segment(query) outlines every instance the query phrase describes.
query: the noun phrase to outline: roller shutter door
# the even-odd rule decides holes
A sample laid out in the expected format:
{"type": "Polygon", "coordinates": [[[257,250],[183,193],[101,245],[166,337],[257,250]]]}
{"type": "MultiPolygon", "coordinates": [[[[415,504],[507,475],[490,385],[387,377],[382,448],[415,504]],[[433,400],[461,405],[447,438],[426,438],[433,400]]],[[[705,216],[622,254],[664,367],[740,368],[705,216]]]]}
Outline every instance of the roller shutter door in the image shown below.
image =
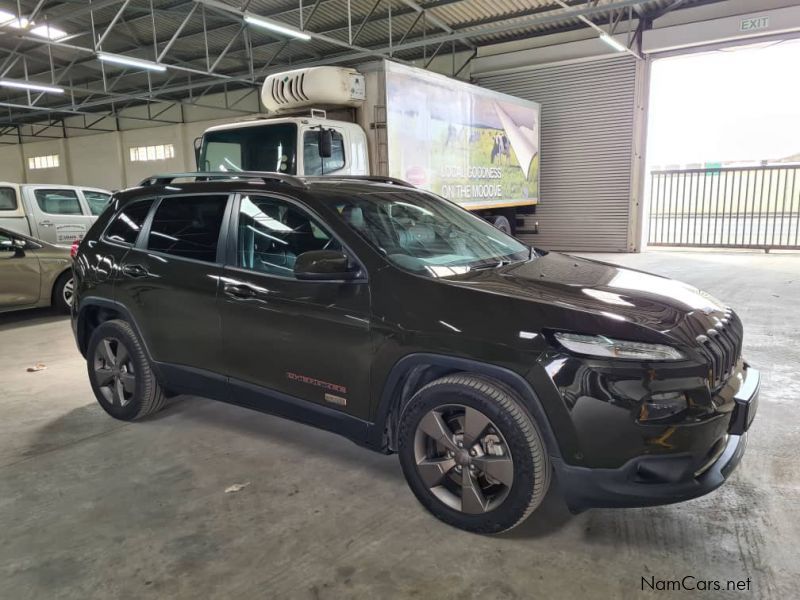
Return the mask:
{"type": "Polygon", "coordinates": [[[527,215],[524,230],[531,230],[535,221],[539,222],[539,234],[520,233],[522,239],[544,249],[575,251],[629,251],[629,229],[633,220],[631,177],[634,135],[637,66],[634,57],[623,56],[585,62],[541,67],[501,74],[474,75],[475,82],[484,87],[542,103],[541,142],[541,202],[534,215],[527,215]]]}

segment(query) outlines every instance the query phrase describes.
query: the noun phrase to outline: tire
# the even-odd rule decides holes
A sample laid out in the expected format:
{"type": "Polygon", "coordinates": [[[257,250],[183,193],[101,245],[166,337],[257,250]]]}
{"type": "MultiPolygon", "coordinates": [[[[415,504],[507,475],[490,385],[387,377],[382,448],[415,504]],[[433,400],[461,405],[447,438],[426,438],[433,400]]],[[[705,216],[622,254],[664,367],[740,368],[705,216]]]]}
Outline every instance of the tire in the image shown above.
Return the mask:
{"type": "Polygon", "coordinates": [[[497,215],[492,218],[492,223],[494,227],[507,234],[513,236],[514,233],[511,222],[505,215],[497,215]]]}
{"type": "Polygon", "coordinates": [[[74,281],[71,269],[59,275],[53,288],[51,304],[58,312],[65,313],[70,313],[72,301],[74,297],[74,281]]]}
{"type": "Polygon", "coordinates": [[[398,433],[398,448],[401,465],[408,484],[419,501],[437,518],[458,528],[477,533],[494,534],[510,530],[523,522],[541,503],[549,488],[551,469],[549,457],[537,426],[512,389],[494,380],[473,374],[462,373],[443,377],[425,386],[414,395],[401,414],[398,433]],[[451,433],[449,442],[441,441],[451,433]]]}
{"type": "Polygon", "coordinates": [[[120,320],[111,320],[102,323],[92,332],[87,349],[87,368],[92,388],[101,407],[112,417],[126,421],[138,420],[153,414],[163,408],[166,402],[166,397],[153,372],[138,336],[127,322],[120,320]]]}

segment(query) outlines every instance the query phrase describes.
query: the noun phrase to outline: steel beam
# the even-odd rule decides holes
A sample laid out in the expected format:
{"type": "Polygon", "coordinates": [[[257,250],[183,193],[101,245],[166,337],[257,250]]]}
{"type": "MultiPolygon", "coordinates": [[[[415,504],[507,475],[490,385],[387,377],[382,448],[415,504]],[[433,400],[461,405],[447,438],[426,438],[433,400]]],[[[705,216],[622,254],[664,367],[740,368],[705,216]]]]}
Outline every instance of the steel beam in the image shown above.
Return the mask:
{"type": "Polygon", "coordinates": [[[158,56],[155,62],[161,62],[162,60],[167,54],[177,40],[192,17],[195,13],[199,6],[196,2],[192,6],[190,10],[166,45],[158,56]]]}
{"type": "MultiPolygon", "coordinates": [[[[612,34],[608,32],[588,18],[586,15],[576,15],[576,18],[601,35],[609,36],[612,34]]],[[[624,47],[625,51],[638,59],[642,58],[640,54],[634,50],[626,46],[624,47]]],[[[555,3],[564,8],[569,9],[570,5],[563,0],[553,0],[555,3]]],[[[627,8],[636,4],[641,4],[639,2],[625,4],[627,5],[619,8],[627,8]]],[[[603,7],[605,11],[611,11],[613,10],[607,5],[603,7]]]]}
{"type": "Polygon", "coordinates": [[[123,5],[119,9],[110,23],[106,28],[103,33],[97,41],[93,42],[95,50],[101,50],[102,44],[118,21],[129,4],[131,0],[124,0],[123,5]]]}

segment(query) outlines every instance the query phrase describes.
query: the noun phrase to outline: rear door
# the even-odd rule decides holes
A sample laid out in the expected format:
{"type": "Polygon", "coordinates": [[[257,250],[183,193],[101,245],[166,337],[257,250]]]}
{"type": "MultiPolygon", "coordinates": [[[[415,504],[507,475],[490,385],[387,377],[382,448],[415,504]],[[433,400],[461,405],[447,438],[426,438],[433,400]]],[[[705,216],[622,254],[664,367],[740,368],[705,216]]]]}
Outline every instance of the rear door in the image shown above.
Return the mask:
{"type": "Polygon", "coordinates": [[[85,214],[77,189],[72,188],[49,186],[26,186],[23,193],[27,206],[32,228],[36,227],[35,237],[51,243],[68,245],[77,239],[82,239],[95,218],[85,214]]]}
{"type": "Polygon", "coordinates": [[[135,245],[123,258],[114,286],[115,299],[123,304],[131,313],[153,359],[169,368],[187,367],[213,373],[220,370],[221,326],[216,300],[218,280],[222,270],[222,255],[218,255],[220,233],[230,197],[224,194],[195,194],[189,195],[166,196],[158,200],[154,211],[145,223],[135,245]]]}
{"type": "Polygon", "coordinates": [[[14,244],[15,239],[21,239],[0,230],[0,310],[33,305],[39,301],[41,285],[40,280],[40,268],[39,261],[32,247],[28,249],[17,249],[14,244]]]}

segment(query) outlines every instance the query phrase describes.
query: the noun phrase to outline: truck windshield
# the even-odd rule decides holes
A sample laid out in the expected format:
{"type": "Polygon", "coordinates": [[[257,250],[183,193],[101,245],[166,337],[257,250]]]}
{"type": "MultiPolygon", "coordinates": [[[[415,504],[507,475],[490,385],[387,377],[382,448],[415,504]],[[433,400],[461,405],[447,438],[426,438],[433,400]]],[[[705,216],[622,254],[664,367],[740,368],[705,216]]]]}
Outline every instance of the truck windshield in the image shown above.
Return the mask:
{"type": "Polygon", "coordinates": [[[488,268],[527,259],[531,256],[531,249],[500,231],[485,221],[445,200],[425,192],[410,190],[389,192],[353,194],[345,198],[338,198],[333,202],[337,212],[342,220],[397,266],[416,273],[436,277],[444,277],[462,274],[475,269],[488,268]]]}
{"type": "Polygon", "coordinates": [[[296,174],[297,126],[290,123],[243,127],[209,132],[204,135],[198,167],[199,171],[264,171],[296,174]]]}

